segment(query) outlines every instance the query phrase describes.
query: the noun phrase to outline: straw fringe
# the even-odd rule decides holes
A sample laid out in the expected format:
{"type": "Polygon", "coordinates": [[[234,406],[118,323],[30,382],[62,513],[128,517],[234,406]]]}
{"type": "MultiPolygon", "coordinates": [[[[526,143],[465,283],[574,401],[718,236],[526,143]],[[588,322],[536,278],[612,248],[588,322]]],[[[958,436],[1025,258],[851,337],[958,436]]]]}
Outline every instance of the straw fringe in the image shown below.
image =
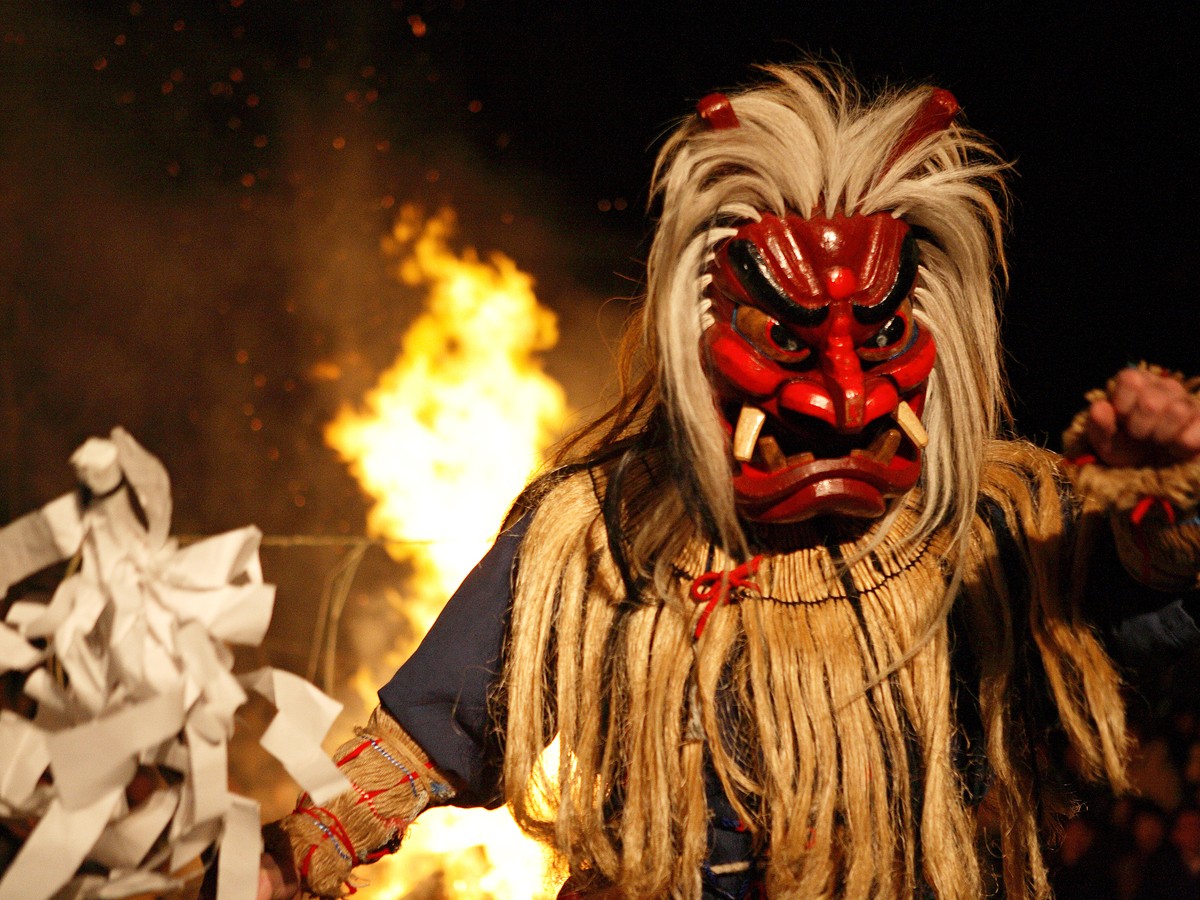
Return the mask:
{"type": "MultiPolygon", "coordinates": [[[[980,666],[966,687],[979,698],[1000,812],[1008,897],[1046,898],[1048,886],[1039,837],[1041,818],[1065,810],[1042,781],[1028,717],[1035,690],[1024,673],[1030,665],[1045,671],[1044,687],[1088,775],[1123,787],[1126,738],[1116,672],[1084,619],[1071,585],[1073,550],[1064,534],[1060,471],[1053,456],[1024,443],[992,442],[981,490],[1002,515],[1028,577],[1028,598],[1007,583],[990,521],[980,514],[960,550],[947,527],[915,545],[867,533],[764,558],[751,587],[739,587],[715,607],[698,641],[691,640],[701,610],[688,588],[704,570],[728,570],[735,562],[680,517],[672,532],[684,535],[662,586],[647,579],[642,596],[629,599],[608,553],[601,513],[604,476],[582,475],[560,482],[539,505],[523,545],[505,679],[507,728],[505,780],[516,818],[528,830],[553,842],[577,876],[640,897],[698,897],[708,815],[701,772],[703,752],[762,853],[769,896],[909,898],[926,882],[940,898],[975,898],[983,890],[975,821],[949,750],[957,732],[945,592],[960,557],[966,570],[960,600],[964,630],[980,666]],[[562,746],[558,773],[539,773],[538,755],[557,731],[562,746]],[[549,805],[530,802],[534,782],[556,799],[549,805]],[[688,730],[697,702],[703,743],[688,730]]],[[[915,497],[897,524],[902,534],[920,511],[915,497]]]]}

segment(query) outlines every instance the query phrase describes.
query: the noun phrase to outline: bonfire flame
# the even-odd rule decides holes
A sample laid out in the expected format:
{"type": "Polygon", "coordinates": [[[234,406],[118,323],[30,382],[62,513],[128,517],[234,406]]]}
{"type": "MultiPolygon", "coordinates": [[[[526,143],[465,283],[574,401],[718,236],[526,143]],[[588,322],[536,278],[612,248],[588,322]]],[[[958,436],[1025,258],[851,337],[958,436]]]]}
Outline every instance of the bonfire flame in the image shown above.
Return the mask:
{"type": "MultiPolygon", "coordinates": [[[[382,251],[397,262],[395,273],[402,283],[427,291],[426,309],[405,333],[399,358],[366,397],[363,412],[344,408],[325,433],[328,443],[339,452],[375,503],[368,517],[368,531],[391,542],[391,553],[411,566],[414,574],[398,607],[417,637],[423,636],[451,592],[486,549],[506,511],[565,422],[568,411],[563,387],[544,373],[539,355],[557,342],[556,318],[535,299],[532,279],[501,253],[482,261],[472,249],[457,255],[448,245],[456,219],[447,209],[426,220],[415,207],[404,207],[382,251]]],[[[521,833],[505,810],[487,811],[430,810],[411,828],[400,854],[363,872],[373,884],[360,895],[378,900],[398,900],[407,896],[510,900],[556,895],[545,852],[521,833]]],[[[414,647],[400,647],[381,672],[362,668],[354,681],[357,692],[373,707],[375,690],[414,647]]]]}

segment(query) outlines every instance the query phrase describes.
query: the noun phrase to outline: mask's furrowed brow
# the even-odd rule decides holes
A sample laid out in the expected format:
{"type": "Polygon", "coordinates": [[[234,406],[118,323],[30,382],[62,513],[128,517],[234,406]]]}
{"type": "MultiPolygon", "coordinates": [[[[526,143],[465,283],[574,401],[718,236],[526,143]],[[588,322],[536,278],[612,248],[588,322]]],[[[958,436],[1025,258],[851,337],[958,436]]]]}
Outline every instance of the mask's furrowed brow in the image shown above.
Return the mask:
{"type": "Polygon", "coordinates": [[[781,320],[804,327],[814,327],[822,323],[829,313],[828,306],[812,308],[802,306],[794,302],[779,283],[763,256],[761,250],[754,242],[744,239],[731,240],[725,252],[739,281],[753,300],[765,311],[769,312],[781,320]]]}
{"type": "Polygon", "coordinates": [[[914,285],[919,264],[919,255],[916,237],[910,230],[905,236],[900,250],[898,267],[896,277],[887,294],[876,304],[869,306],[854,305],[854,316],[861,324],[878,324],[891,317],[899,306],[907,297],[914,285]]]}

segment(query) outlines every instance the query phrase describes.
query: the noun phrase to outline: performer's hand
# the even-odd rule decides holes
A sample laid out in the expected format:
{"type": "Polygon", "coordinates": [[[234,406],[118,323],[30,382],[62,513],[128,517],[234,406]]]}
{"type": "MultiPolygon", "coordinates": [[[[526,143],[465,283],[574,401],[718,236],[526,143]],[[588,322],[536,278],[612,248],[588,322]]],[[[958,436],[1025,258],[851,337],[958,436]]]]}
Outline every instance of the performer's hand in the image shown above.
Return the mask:
{"type": "Polygon", "coordinates": [[[264,851],[260,860],[259,881],[256,900],[292,900],[299,897],[299,880],[297,874],[290,841],[286,833],[279,827],[278,823],[271,823],[263,827],[264,851]]]}
{"type": "MultiPolygon", "coordinates": [[[[288,837],[275,822],[263,827],[264,851],[261,856],[255,900],[294,900],[299,897],[299,882],[288,837]]],[[[216,861],[212,860],[207,870],[199,894],[199,900],[214,900],[217,896],[218,868],[216,861]]]]}
{"type": "Polygon", "coordinates": [[[1109,466],[1119,467],[1168,465],[1200,455],[1200,399],[1188,393],[1178,380],[1131,367],[1118,374],[1111,399],[1094,402],[1089,410],[1087,437],[1098,459],[1109,466]]]}

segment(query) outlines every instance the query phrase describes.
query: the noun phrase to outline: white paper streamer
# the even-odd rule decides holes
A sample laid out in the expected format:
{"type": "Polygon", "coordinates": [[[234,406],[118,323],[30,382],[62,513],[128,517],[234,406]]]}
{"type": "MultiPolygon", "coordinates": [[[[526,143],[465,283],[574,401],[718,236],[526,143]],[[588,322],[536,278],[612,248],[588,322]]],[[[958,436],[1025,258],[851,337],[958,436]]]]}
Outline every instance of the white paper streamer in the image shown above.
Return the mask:
{"type": "Polygon", "coordinates": [[[181,693],[175,689],[144,702],[130,705],[117,712],[47,736],[50,759],[50,768],[60,798],[67,808],[76,809],[93,804],[98,797],[116,788],[123,788],[132,780],[137,768],[137,754],[142,750],[164,741],[178,732],[183,725],[181,693]]]}
{"type": "Polygon", "coordinates": [[[45,654],[29,644],[18,632],[4,623],[0,621],[0,674],[13,670],[26,671],[42,661],[45,654]]]}
{"type": "Polygon", "coordinates": [[[83,539],[76,495],[68,493],[35,512],[21,518],[0,530],[0,594],[6,593],[11,585],[46,567],[65,559],[75,551],[83,539]]]}
{"type": "Polygon", "coordinates": [[[27,720],[8,710],[2,710],[0,714],[0,811],[9,816],[15,811],[24,809],[30,799],[41,775],[49,764],[49,754],[43,732],[27,720]]]}
{"type": "Polygon", "coordinates": [[[98,900],[114,900],[134,896],[143,897],[152,896],[159,897],[182,886],[180,881],[156,873],[137,870],[127,872],[118,870],[112,873],[108,882],[94,887],[94,892],[80,894],[81,899],[94,897],[98,900]]]}
{"type": "Polygon", "coordinates": [[[144,803],[119,820],[111,822],[90,852],[89,858],[111,869],[137,869],[174,814],[179,804],[179,788],[170,788],[153,792],[144,803]]]}
{"type": "Polygon", "coordinates": [[[278,711],[261,738],[261,745],[279,759],[292,777],[303,786],[318,805],[335,796],[351,789],[351,785],[314,738],[314,735],[324,735],[342,708],[341,704],[325,695],[308,682],[292,673],[275,669],[261,669],[244,677],[243,682],[275,705],[278,711]]]}
{"type": "Polygon", "coordinates": [[[226,817],[221,843],[222,850],[218,865],[218,895],[221,900],[255,900],[258,882],[259,862],[263,847],[259,821],[259,804],[242,797],[233,796],[230,810],[226,817]]]}
{"type": "Polygon", "coordinates": [[[235,678],[230,643],[256,646],[266,634],[274,603],[274,587],[263,583],[258,554],[261,532],[249,526],[180,549],[169,535],[171,501],[168,475],[161,463],[118,427],[108,439],[90,439],[72,457],[83,493],[66,495],[0,530],[0,593],[40,570],[78,554],[79,570],[61,583],[49,603],[15,601],[0,626],[0,671],[27,671],[25,691],[39,706],[33,722],[8,711],[0,712],[0,813],[37,824],[0,881],[0,900],[97,900],[165,892],[179,885],[172,875],[219,841],[218,900],[249,900],[255,893],[261,844],[257,803],[227,792],[228,743],[248,688],[263,694],[278,709],[261,742],[318,802],[350,787],[319,745],[341,706],[297,676],[267,668],[235,678]],[[108,874],[76,875],[83,861],[106,868],[108,874]]]}
{"type": "Polygon", "coordinates": [[[121,799],[122,788],[115,788],[97,798],[91,805],[75,810],[69,810],[58,800],[53,800],[0,882],[0,900],[41,900],[50,896],[69,881],[94,845],[121,799]]]}

